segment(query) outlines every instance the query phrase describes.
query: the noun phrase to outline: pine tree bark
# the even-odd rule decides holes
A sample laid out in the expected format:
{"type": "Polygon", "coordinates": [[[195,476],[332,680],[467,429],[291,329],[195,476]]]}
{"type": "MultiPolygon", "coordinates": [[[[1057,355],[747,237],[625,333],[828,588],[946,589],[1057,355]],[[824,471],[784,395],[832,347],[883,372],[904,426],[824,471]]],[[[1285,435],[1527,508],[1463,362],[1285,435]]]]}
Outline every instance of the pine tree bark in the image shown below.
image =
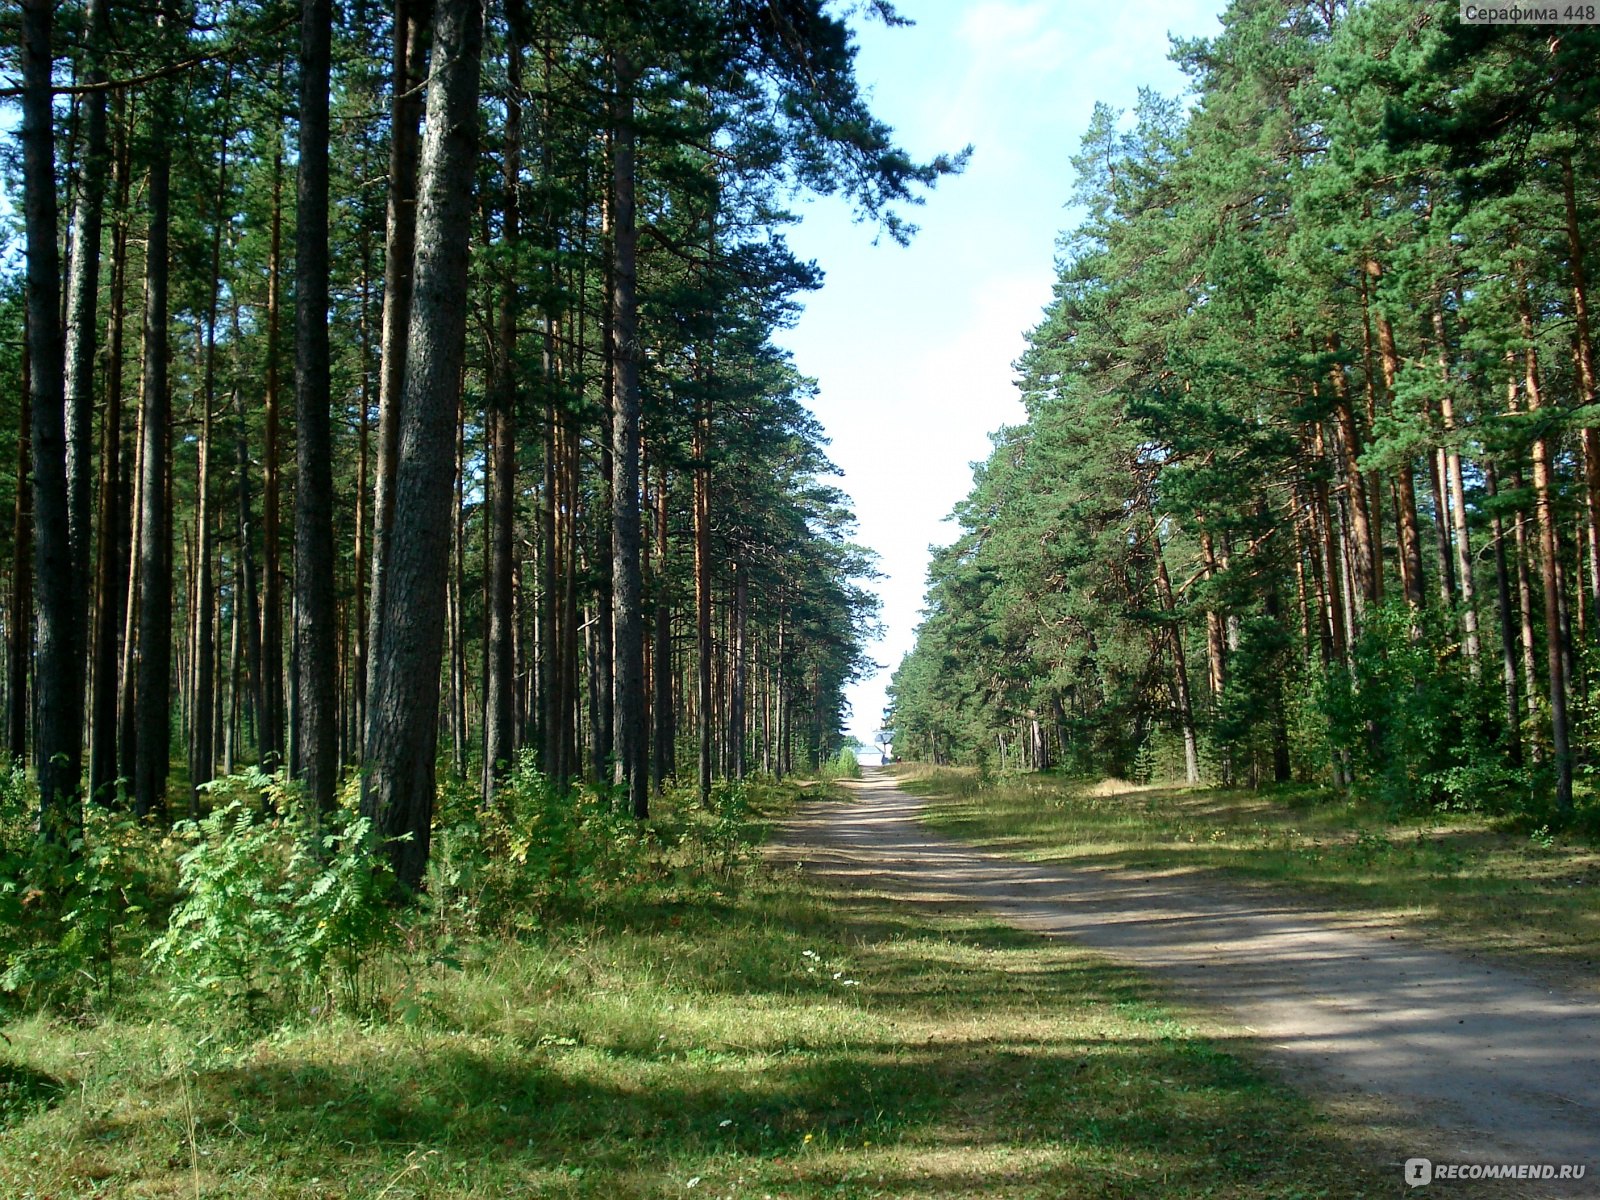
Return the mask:
{"type": "Polygon", "coordinates": [[[1445,438],[1445,465],[1454,531],[1455,572],[1460,591],[1463,647],[1471,675],[1475,678],[1480,674],[1481,648],[1470,538],[1466,514],[1464,477],[1460,449],[1456,440],[1457,426],[1449,372],[1449,353],[1443,313],[1436,304],[1433,317],[1438,363],[1441,377],[1440,412],[1445,438]]]}
{"type": "Polygon", "coordinates": [[[275,144],[269,240],[264,417],[263,494],[262,668],[261,763],[266,772],[274,772],[284,767],[285,715],[282,607],[280,436],[280,395],[279,348],[281,311],[282,143],[275,144]]]}
{"type": "Polygon", "coordinates": [[[1158,526],[1153,514],[1148,514],[1152,549],[1155,559],[1157,590],[1162,609],[1168,616],[1169,645],[1173,658],[1174,684],[1185,751],[1185,774],[1187,784],[1199,783],[1198,749],[1182,634],[1158,526]]]}
{"type": "Polygon", "coordinates": [[[193,709],[190,730],[189,772],[191,788],[189,805],[191,817],[198,815],[198,789],[214,777],[216,679],[212,548],[211,457],[213,445],[213,413],[216,402],[216,333],[220,303],[222,245],[226,220],[229,103],[232,85],[232,67],[228,67],[221,104],[224,124],[220,142],[211,262],[211,281],[204,350],[201,426],[199,436],[195,528],[196,549],[195,644],[192,685],[193,709]]]}
{"type": "MultiPolygon", "coordinates": [[[[611,521],[614,470],[613,413],[616,382],[614,344],[609,334],[614,313],[613,261],[608,254],[602,277],[602,329],[601,344],[603,405],[599,438],[601,455],[595,523],[598,584],[596,654],[590,670],[595,674],[596,724],[593,734],[595,780],[604,781],[616,755],[615,701],[615,643],[613,581],[610,550],[613,537],[611,521]]],[[[612,234],[610,197],[602,186],[599,206],[602,243],[609,247],[612,234]]],[[[553,69],[548,43],[546,49],[546,79],[553,69]]],[[[546,143],[546,171],[550,171],[548,142],[546,143]]],[[[608,140],[606,162],[609,162],[610,145],[608,140]]],[[[585,171],[585,189],[588,185],[588,175],[585,171]]],[[[656,656],[657,670],[662,659],[656,656]]]]}
{"type": "Polygon", "coordinates": [[[30,666],[33,660],[32,572],[33,562],[33,492],[31,474],[32,381],[30,338],[25,334],[21,351],[19,422],[15,463],[16,489],[14,499],[12,542],[14,555],[11,572],[8,611],[6,743],[8,762],[27,757],[30,720],[30,666]]]}
{"type": "MultiPolygon", "coordinates": [[[[100,252],[106,182],[109,168],[107,93],[100,89],[88,92],[81,101],[85,146],[80,168],[71,239],[73,249],[67,286],[66,381],[67,474],[70,509],[70,534],[75,570],[74,595],[82,605],[90,595],[91,491],[95,359],[97,351],[100,252]]],[[[82,82],[91,87],[104,82],[108,0],[89,0],[85,13],[87,62],[82,82]]]]}
{"type": "Polygon", "coordinates": [[[703,407],[696,415],[692,451],[694,460],[693,493],[694,525],[693,531],[696,616],[696,652],[697,782],[702,805],[709,802],[714,765],[713,758],[713,725],[712,662],[714,650],[712,624],[712,583],[710,553],[709,467],[706,461],[709,437],[709,418],[703,407]]]}
{"type": "Polygon", "coordinates": [[[730,673],[729,728],[728,736],[729,752],[728,774],[741,781],[746,777],[746,631],[748,600],[748,571],[744,561],[736,563],[733,599],[730,673]]]}
{"type": "MultiPolygon", "coordinates": [[[[1334,659],[1342,663],[1347,661],[1347,616],[1345,602],[1345,580],[1330,500],[1327,478],[1320,471],[1312,484],[1313,512],[1323,566],[1326,614],[1334,659]]],[[[1313,442],[1316,461],[1323,463],[1329,462],[1321,422],[1313,425],[1313,442]]],[[[1328,474],[1334,469],[1330,462],[1328,474]]]]}
{"type": "Polygon", "coordinates": [[[119,774],[127,791],[132,793],[137,772],[138,712],[137,708],[139,624],[141,620],[139,597],[141,573],[139,549],[142,545],[144,418],[142,391],[144,370],[141,362],[141,397],[136,409],[127,484],[122,496],[126,502],[127,544],[131,548],[126,570],[123,612],[123,636],[121,650],[118,741],[119,774]]]}
{"type": "Polygon", "coordinates": [[[619,765],[626,783],[630,809],[638,820],[648,817],[648,747],[644,725],[643,643],[640,607],[641,587],[639,492],[640,408],[636,256],[637,252],[634,101],[632,91],[638,74],[627,53],[614,50],[611,57],[616,89],[613,106],[614,149],[612,202],[613,218],[613,321],[611,334],[616,375],[615,410],[613,417],[613,601],[615,652],[615,714],[619,765]]]}
{"type": "MultiPolygon", "coordinates": [[[[171,735],[172,589],[171,513],[168,487],[171,413],[170,408],[168,313],[171,148],[165,138],[153,139],[147,186],[146,283],[144,314],[144,366],[141,384],[141,416],[138,619],[134,799],[136,815],[165,818],[171,735]]],[[[158,120],[166,111],[166,88],[152,115],[158,120]]]]}
{"type": "Polygon", "coordinates": [[[1454,607],[1456,586],[1451,514],[1446,478],[1445,453],[1441,447],[1428,453],[1428,482],[1435,515],[1433,523],[1436,560],[1437,585],[1441,605],[1447,609],[1454,607]]]}
{"type": "MultiPolygon", "coordinates": [[[[1519,704],[1516,647],[1516,634],[1514,630],[1503,518],[1496,506],[1491,516],[1496,568],[1497,599],[1502,655],[1502,672],[1506,709],[1506,725],[1510,760],[1518,766],[1522,761],[1521,717],[1519,704]]],[[[1486,491],[1491,503],[1498,497],[1498,473],[1495,464],[1491,461],[1484,464],[1486,491]]]]}
{"type": "MultiPolygon", "coordinates": [[[[1220,703],[1225,684],[1226,672],[1226,650],[1224,638],[1224,621],[1221,613],[1213,607],[1208,607],[1206,612],[1208,659],[1208,682],[1213,709],[1220,703]]],[[[1217,564],[1213,539],[1209,530],[1202,528],[1200,535],[1205,579],[1209,582],[1215,579],[1217,564]]]]}
{"type": "MultiPolygon", "coordinates": [[[[560,757],[568,776],[577,776],[582,768],[579,753],[581,716],[579,646],[580,642],[578,561],[581,541],[577,521],[578,497],[582,495],[580,441],[576,418],[570,413],[562,418],[561,451],[562,487],[567,500],[560,518],[562,552],[560,593],[562,638],[559,659],[562,675],[560,686],[562,708],[560,757]]],[[[575,363],[570,372],[576,375],[575,363]]]]}
{"type": "MultiPolygon", "coordinates": [[[[1534,554],[1526,511],[1518,510],[1514,520],[1514,538],[1518,592],[1519,632],[1523,686],[1525,694],[1524,706],[1530,718],[1537,708],[1536,636],[1534,618],[1531,565],[1534,554]]],[[[1511,482],[1518,493],[1525,491],[1525,480],[1519,463],[1513,468],[1511,482]]],[[[1542,746],[1535,740],[1532,744],[1532,758],[1540,762],[1543,757],[1542,746]]]]}
{"type": "Polygon", "coordinates": [[[110,307],[108,319],[108,358],[99,481],[99,499],[94,592],[93,662],[89,717],[89,797],[104,803],[114,800],[118,770],[119,635],[121,631],[121,598],[125,592],[122,526],[125,517],[122,490],[123,370],[130,163],[125,124],[121,120],[115,164],[116,219],[112,236],[110,307]]]}
{"type": "Polygon", "coordinates": [[[674,662],[671,631],[672,603],[668,562],[669,542],[669,494],[667,469],[663,463],[657,467],[655,527],[656,543],[655,566],[657,581],[654,618],[654,667],[655,701],[653,708],[653,784],[658,793],[675,771],[675,730],[673,698],[674,662]]]}
{"type": "MultiPolygon", "coordinates": [[[[508,267],[502,279],[496,334],[495,373],[489,399],[489,436],[491,445],[492,523],[487,585],[487,641],[485,653],[483,796],[486,804],[492,801],[495,785],[505,774],[515,755],[515,673],[512,599],[516,472],[515,420],[518,287],[514,267],[508,267]]],[[[522,53],[513,33],[508,48],[508,83],[504,131],[502,240],[508,248],[515,246],[520,236],[520,172],[522,53]]]]}
{"type": "Polygon", "coordinates": [[[427,62],[424,44],[426,0],[396,0],[393,22],[393,46],[391,68],[391,125],[383,303],[380,339],[379,418],[374,489],[372,567],[368,598],[367,677],[361,684],[370,695],[383,633],[378,617],[382,604],[394,503],[394,479],[397,468],[400,406],[406,361],[414,269],[421,117],[424,105],[423,82],[427,62]]]}
{"type": "MultiPolygon", "coordinates": [[[[1426,602],[1420,531],[1411,461],[1406,461],[1395,474],[1398,539],[1407,602],[1415,609],[1422,609],[1426,602]]],[[[1380,312],[1376,319],[1381,368],[1385,391],[1392,401],[1398,376],[1398,356],[1392,327],[1387,317],[1380,312]]],[[[1369,263],[1369,274],[1381,275],[1376,263],[1369,263]]],[[[1440,506],[1439,511],[1441,531],[1444,511],[1440,506]]],[[[1381,570],[1381,564],[1376,564],[1374,569],[1381,570]]],[[[1443,561],[1448,566],[1448,554],[1443,561]]]]}
{"type": "Polygon", "coordinates": [[[372,819],[402,886],[420,888],[428,857],[434,799],[444,604],[449,568],[453,432],[463,364],[472,196],[462,182],[473,177],[483,13],[475,0],[437,0],[432,33],[438,66],[429,79],[427,107],[430,114],[422,155],[411,315],[400,404],[391,537],[385,549],[384,582],[373,620],[386,631],[374,651],[361,811],[372,819]]]}
{"type": "Polygon", "coordinates": [[[236,527],[238,544],[235,553],[238,570],[240,595],[236,599],[236,608],[243,607],[245,669],[250,681],[252,710],[254,714],[258,752],[263,751],[262,725],[266,704],[266,671],[261,624],[260,582],[254,544],[254,521],[248,437],[242,392],[236,388],[234,394],[236,429],[236,527]]]}
{"type": "Polygon", "coordinates": [[[370,251],[369,230],[364,225],[360,234],[361,286],[359,329],[360,366],[356,496],[355,500],[352,577],[354,611],[351,660],[341,687],[341,697],[346,701],[347,727],[341,742],[341,763],[359,762],[364,732],[369,618],[366,585],[370,572],[367,532],[370,515],[368,509],[372,398],[372,363],[369,313],[370,305],[370,251]]]}
{"type": "Polygon", "coordinates": [[[331,0],[303,0],[301,7],[301,43],[296,255],[296,444],[294,618],[294,708],[297,728],[295,772],[318,813],[332,809],[338,778],[337,612],[335,595],[328,320],[329,258],[329,108],[332,14],[331,0]]]}
{"type": "Polygon", "coordinates": [[[545,774],[560,781],[567,776],[560,760],[562,712],[560,691],[561,671],[558,661],[559,629],[557,512],[559,476],[557,460],[558,438],[555,393],[552,320],[546,317],[543,381],[546,391],[543,449],[541,472],[538,620],[538,681],[541,742],[541,767],[545,774]]]}
{"type": "MultiPolygon", "coordinates": [[[[1553,760],[1556,776],[1556,801],[1559,812],[1570,812],[1573,802],[1567,695],[1566,642],[1559,573],[1559,551],[1553,503],[1553,476],[1548,441],[1541,433],[1532,444],[1532,468],[1536,517],[1539,533],[1539,558],[1543,579],[1553,760]]],[[[1542,409],[1542,391],[1537,353],[1533,341],[1533,324],[1525,293],[1519,286],[1522,330],[1526,345],[1524,352],[1524,390],[1530,415],[1542,409]]]]}
{"type": "MultiPolygon", "coordinates": [[[[1570,152],[1562,156],[1564,223],[1569,255],[1569,272],[1571,279],[1576,362],[1579,387],[1578,403],[1583,406],[1593,405],[1597,399],[1597,376],[1588,298],[1583,246],[1576,200],[1573,164],[1570,152]]],[[[1583,454],[1591,598],[1600,611],[1600,430],[1587,423],[1580,431],[1580,441],[1583,454]]]]}
{"type": "Polygon", "coordinates": [[[51,110],[51,33],[53,5],[47,0],[25,0],[22,10],[24,88],[21,137],[23,154],[26,243],[27,337],[31,362],[30,417],[36,579],[37,583],[34,763],[39,796],[39,832],[47,840],[69,843],[81,825],[80,773],[84,682],[82,569],[74,553],[68,474],[64,348],[60,320],[60,287],[53,124],[51,110]]]}
{"type": "MultiPolygon", "coordinates": [[[[1378,573],[1379,565],[1376,559],[1366,481],[1359,467],[1361,444],[1350,399],[1348,383],[1343,364],[1336,360],[1329,370],[1335,401],[1333,408],[1343,461],[1352,539],[1352,593],[1358,617],[1366,604],[1377,603],[1380,598],[1378,573]]],[[[1340,344],[1337,335],[1329,335],[1326,348],[1334,355],[1339,354],[1340,344]]]]}
{"type": "Polygon", "coordinates": [[[467,720],[465,626],[463,607],[465,584],[465,396],[463,390],[458,396],[455,430],[454,491],[452,509],[451,568],[447,604],[450,692],[450,728],[452,736],[452,765],[457,780],[465,778],[466,745],[468,737],[467,720]]]}

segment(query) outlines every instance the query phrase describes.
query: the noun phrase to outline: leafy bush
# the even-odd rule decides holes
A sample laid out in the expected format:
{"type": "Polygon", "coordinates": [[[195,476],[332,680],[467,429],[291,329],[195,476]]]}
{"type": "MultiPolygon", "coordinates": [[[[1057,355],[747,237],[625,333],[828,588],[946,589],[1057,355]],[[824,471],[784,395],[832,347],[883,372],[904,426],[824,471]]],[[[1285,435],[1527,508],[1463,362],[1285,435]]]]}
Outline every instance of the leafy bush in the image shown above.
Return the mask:
{"type": "Polygon", "coordinates": [[[14,850],[32,840],[36,813],[37,794],[26,774],[22,759],[9,760],[0,756],[0,853],[14,850]]]}
{"type": "Polygon", "coordinates": [[[430,857],[428,892],[433,911],[501,931],[535,928],[557,909],[589,908],[617,899],[662,875],[660,857],[652,852],[650,833],[632,818],[613,789],[583,783],[560,786],[537,769],[532,753],[524,749],[487,810],[461,796],[446,799],[430,857]]]}
{"type": "Polygon", "coordinates": [[[613,789],[581,783],[560,786],[538,771],[532,754],[524,752],[485,810],[473,790],[445,791],[432,845],[426,899],[442,945],[470,932],[524,933],[566,916],[623,910],[635,903],[681,894],[685,888],[722,888],[729,876],[753,859],[764,832],[761,809],[772,804],[771,782],[716,780],[708,802],[702,805],[693,785],[671,784],[652,803],[652,820],[641,824],[630,815],[623,797],[613,789]]]}
{"type": "Polygon", "coordinates": [[[752,785],[740,781],[720,779],[714,782],[708,804],[698,807],[698,819],[688,824],[690,838],[699,851],[699,865],[702,870],[726,876],[752,859],[763,835],[764,827],[754,816],[754,791],[752,785]]]}
{"type": "Polygon", "coordinates": [[[171,990],[180,1001],[202,1007],[244,1011],[250,1018],[282,1005],[362,1004],[365,972],[377,952],[395,941],[395,914],[388,903],[392,882],[384,857],[372,852],[370,822],[341,809],[318,822],[304,812],[297,795],[280,777],[254,774],[230,777],[207,785],[216,803],[209,817],[177,826],[174,835],[192,844],[178,860],[181,897],[163,934],[147,952],[169,974],[171,990]],[[276,815],[263,814],[260,797],[267,796],[276,815]]]}
{"type": "Polygon", "coordinates": [[[819,773],[826,782],[843,778],[859,779],[862,775],[862,770],[854,750],[850,746],[841,747],[832,758],[823,763],[819,773]]]}
{"type": "Polygon", "coordinates": [[[47,1004],[76,1007],[113,998],[118,967],[142,941],[153,908],[171,891],[170,853],[161,833],[122,812],[95,805],[87,806],[82,831],[67,843],[45,842],[36,836],[32,819],[37,794],[19,765],[0,773],[0,811],[4,812],[3,840],[0,844],[0,988],[24,1008],[47,1004]]]}
{"type": "Polygon", "coordinates": [[[1320,682],[1318,700],[1327,720],[1328,746],[1344,748],[1355,775],[1371,795],[1396,813],[1434,809],[1518,812],[1528,805],[1535,773],[1511,763],[1501,730],[1502,698],[1497,674],[1485,668],[1475,680],[1461,657],[1453,615],[1431,610],[1416,614],[1400,601],[1368,609],[1365,630],[1353,648],[1353,677],[1336,666],[1327,670],[1320,682]]]}

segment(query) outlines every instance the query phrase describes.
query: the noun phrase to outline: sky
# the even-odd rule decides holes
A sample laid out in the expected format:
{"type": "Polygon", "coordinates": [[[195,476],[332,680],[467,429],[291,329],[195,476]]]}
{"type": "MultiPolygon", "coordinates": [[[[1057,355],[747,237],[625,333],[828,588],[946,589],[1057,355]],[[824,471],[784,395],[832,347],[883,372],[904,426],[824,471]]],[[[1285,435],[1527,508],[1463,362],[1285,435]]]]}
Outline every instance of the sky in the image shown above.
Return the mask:
{"type": "Polygon", "coordinates": [[[920,228],[909,247],[899,247],[832,197],[798,204],[801,221],[787,236],[796,255],[815,260],[827,276],[795,326],[777,339],[821,386],[815,409],[831,439],[830,453],[859,517],[858,541],[878,552],[884,636],[868,649],[882,669],[851,687],[849,732],[873,747],[893,669],[912,646],[920,614],[930,547],[953,542],[958,529],[946,519],[971,485],[971,465],[988,457],[990,432],[1024,418],[1012,368],[1051,297],[1057,237],[1077,220],[1067,203],[1074,186],[1070,162],[1097,101],[1131,109],[1142,86],[1171,95],[1184,91],[1184,76],[1168,59],[1169,37],[1213,36],[1223,0],[895,0],[912,28],[859,27],[857,73],[879,117],[893,127],[901,144],[919,158],[974,146],[965,174],[944,180],[910,216],[920,228]]]}

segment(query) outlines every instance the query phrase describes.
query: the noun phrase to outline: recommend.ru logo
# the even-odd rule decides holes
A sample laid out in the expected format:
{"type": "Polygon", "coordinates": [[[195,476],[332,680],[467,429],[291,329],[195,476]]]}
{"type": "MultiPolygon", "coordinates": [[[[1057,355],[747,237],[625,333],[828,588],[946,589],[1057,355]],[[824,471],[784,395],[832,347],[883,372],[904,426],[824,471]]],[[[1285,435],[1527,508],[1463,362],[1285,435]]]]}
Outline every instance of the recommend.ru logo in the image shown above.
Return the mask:
{"type": "Polygon", "coordinates": [[[1586,1177],[1588,1164],[1525,1163],[1498,1162],[1494,1163],[1436,1163],[1425,1157],[1413,1157],[1406,1160],[1403,1167],[1404,1181],[1411,1187],[1424,1186],[1437,1181],[1478,1180],[1553,1181],[1578,1181],[1586,1177]]]}

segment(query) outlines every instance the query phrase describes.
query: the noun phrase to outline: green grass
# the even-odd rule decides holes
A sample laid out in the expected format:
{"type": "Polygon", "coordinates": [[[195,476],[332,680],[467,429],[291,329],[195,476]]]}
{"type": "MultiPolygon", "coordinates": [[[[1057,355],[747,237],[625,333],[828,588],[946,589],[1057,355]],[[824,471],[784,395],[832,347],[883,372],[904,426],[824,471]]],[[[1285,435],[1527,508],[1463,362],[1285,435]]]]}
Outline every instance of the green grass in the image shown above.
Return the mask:
{"type": "Polygon", "coordinates": [[[1499,953],[1569,983],[1593,985],[1600,962],[1600,852],[1579,837],[1511,831],[1480,815],[1444,814],[1395,819],[1373,804],[1319,790],[1293,787],[1260,791],[1161,787],[1050,776],[1014,776],[983,786],[971,771],[909,767],[902,771],[902,787],[935,800],[926,820],[942,831],[1030,861],[1055,861],[1185,871],[1215,871],[1240,881],[1288,885],[1317,902],[1413,924],[1464,949],[1499,953]]]}
{"type": "Polygon", "coordinates": [[[912,913],[883,897],[832,894],[793,874],[759,869],[678,899],[658,898],[519,941],[475,941],[456,965],[411,966],[384,983],[382,1005],[362,1018],[309,1014],[269,1031],[249,1034],[148,1017],[150,994],[91,1020],[33,1016],[10,1025],[0,1053],[0,1195],[16,1200],[142,1197],[330,1200],[475,1197],[1160,1197],[1339,1197],[1395,1192],[1399,1167],[1342,1135],[1337,1121],[1253,1066],[1249,1052],[1194,1024],[1127,968],[972,916],[912,913]]]}

